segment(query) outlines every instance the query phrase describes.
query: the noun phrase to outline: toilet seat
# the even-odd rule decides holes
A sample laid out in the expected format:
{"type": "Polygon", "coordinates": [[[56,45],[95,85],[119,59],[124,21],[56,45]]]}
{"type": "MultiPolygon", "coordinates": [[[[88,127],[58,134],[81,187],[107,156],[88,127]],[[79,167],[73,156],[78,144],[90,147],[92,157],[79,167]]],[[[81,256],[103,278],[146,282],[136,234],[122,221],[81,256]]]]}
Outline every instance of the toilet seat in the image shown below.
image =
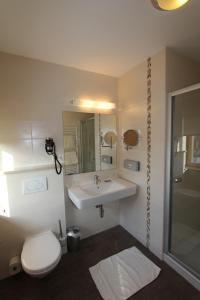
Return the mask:
{"type": "Polygon", "coordinates": [[[24,271],[31,275],[36,276],[46,274],[52,270],[59,262],[61,257],[61,247],[59,242],[55,236],[51,231],[47,231],[42,233],[32,236],[26,239],[23,248],[21,256],[21,260],[24,271]]]}

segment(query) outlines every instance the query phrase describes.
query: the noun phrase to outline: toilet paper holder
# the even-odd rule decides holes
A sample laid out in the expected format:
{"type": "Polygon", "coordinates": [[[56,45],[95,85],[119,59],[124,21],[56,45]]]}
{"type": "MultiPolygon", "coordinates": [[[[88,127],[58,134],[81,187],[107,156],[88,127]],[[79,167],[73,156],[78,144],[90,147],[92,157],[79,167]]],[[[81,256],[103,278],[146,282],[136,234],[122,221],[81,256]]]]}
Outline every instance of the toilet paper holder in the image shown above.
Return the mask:
{"type": "Polygon", "coordinates": [[[16,257],[12,257],[9,262],[9,273],[11,276],[14,275],[19,274],[17,273],[21,272],[22,268],[21,264],[21,260],[19,256],[14,256],[16,257]]]}

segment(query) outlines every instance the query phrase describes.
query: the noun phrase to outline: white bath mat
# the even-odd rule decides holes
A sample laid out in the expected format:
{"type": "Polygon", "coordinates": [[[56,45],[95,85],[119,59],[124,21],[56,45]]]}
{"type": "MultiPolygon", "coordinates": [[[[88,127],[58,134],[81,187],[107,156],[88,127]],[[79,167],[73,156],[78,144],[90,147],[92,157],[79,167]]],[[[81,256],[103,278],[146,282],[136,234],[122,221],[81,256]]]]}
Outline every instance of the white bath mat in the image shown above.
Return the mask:
{"type": "Polygon", "coordinates": [[[156,279],[159,274],[161,269],[158,267],[140,252],[136,247],[132,247],[101,261],[96,265],[90,268],[89,270],[94,281],[101,295],[104,300],[125,300],[155,279],[156,279]]]}

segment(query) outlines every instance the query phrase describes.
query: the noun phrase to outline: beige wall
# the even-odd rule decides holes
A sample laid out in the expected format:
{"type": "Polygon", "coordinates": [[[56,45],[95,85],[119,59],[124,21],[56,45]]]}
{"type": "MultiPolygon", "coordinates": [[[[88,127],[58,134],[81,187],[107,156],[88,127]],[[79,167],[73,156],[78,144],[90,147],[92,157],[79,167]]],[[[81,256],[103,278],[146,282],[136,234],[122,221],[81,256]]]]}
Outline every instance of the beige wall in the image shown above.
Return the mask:
{"type": "Polygon", "coordinates": [[[126,179],[134,182],[139,186],[137,196],[128,199],[120,203],[120,224],[136,238],[143,243],[145,243],[145,228],[146,184],[145,178],[146,170],[146,166],[145,162],[146,158],[146,126],[145,122],[146,116],[146,61],[131,70],[119,79],[118,91],[119,93],[119,98],[118,129],[119,136],[118,153],[118,164],[119,174],[126,179]],[[123,143],[123,133],[129,129],[137,129],[140,135],[139,140],[139,144],[131,150],[127,151],[123,143]],[[132,172],[126,169],[124,169],[123,164],[124,159],[133,159],[141,162],[141,168],[140,172],[132,172]]]}
{"type": "MultiPolygon", "coordinates": [[[[152,57],[152,129],[151,136],[152,140],[151,165],[151,235],[150,248],[157,256],[162,257],[163,249],[163,240],[164,232],[163,227],[165,184],[165,162],[166,134],[167,92],[172,91],[200,82],[200,71],[199,64],[184,57],[180,56],[169,49],[160,52],[152,57]]],[[[119,79],[119,106],[120,110],[118,116],[119,124],[118,122],[120,136],[122,137],[124,131],[128,129],[136,129],[140,132],[139,144],[131,150],[126,151],[122,143],[122,138],[119,150],[119,171],[121,176],[138,184],[139,188],[137,196],[122,202],[120,208],[120,224],[138,239],[145,244],[146,240],[146,142],[146,119],[147,115],[146,110],[146,80],[147,64],[146,61],[132,69],[119,79]],[[127,158],[141,161],[141,172],[132,172],[123,168],[123,160],[127,158]]]]}
{"type": "Polygon", "coordinates": [[[167,48],[166,55],[166,73],[167,75],[166,80],[166,84],[167,92],[171,92],[176,90],[181,89],[186,87],[200,82],[200,63],[197,62],[188,58],[168,49],[167,48]]]}
{"type": "MultiPolygon", "coordinates": [[[[59,157],[63,158],[63,144],[62,111],[65,111],[74,109],[68,106],[68,102],[73,98],[80,98],[85,97],[95,99],[108,99],[114,101],[117,99],[117,81],[115,78],[94,73],[79,70],[12,55],[0,53],[0,148],[1,164],[0,169],[2,169],[2,155],[4,152],[3,161],[6,153],[13,161],[15,169],[29,166],[30,171],[24,172],[7,174],[8,195],[11,217],[0,217],[0,277],[7,275],[8,267],[8,261],[13,255],[20,254],[22,242],[26,235],[41,230],[51,227],[54,231],[58,231],[57,221],[60,218],[65,229],[65,214],[63,177],[55,174],[55,170],[52,168],[33,171],[32,167],[38,165],[46,164],[51,165],[52,159],[45,153],[44,146],[44,141],[46,137],[53,137],[55,140],[59,157]],[[49,187],[48,191],[24,196],[21,187],[24,178],[34,176],[40,174],[47,176],[49,187]]],[[[87,216],[89,224],[87,228],[87,234],[89,235],[95,231],[100,230],[95,221],[96,215],[96,210],[87,215],[87,212],[83,213],[81,217],[87,216]]],[[[70,223],[77,223],[79,220],[79,216],[74,219],[71,216],[70,223]]],[[[104,228],[111,226],[105,222],[104,228]]],[[[112,215],[112,207],[110,212],[112,215]]]]}
{"type": "MultiPolygon", "coordinates": [[[[139,133],[139,144],[131,150],[126,150],[121,139],[119,154],[119,167],[120,175],[125,178],[134,182],[139,185],[137,196],[122,202],[120,206],[120,224],[124,227],[139,240],[145,245],[146,239],[146,149],[146,129],[147,101],[146,97],[147,84],[146,80],[147,72],[147,63],[146,61],[134,68],[119,79],[119,131],[121,138],[126,129],[136,129],[139,133]],[[142,169],[138,172],[133,172],[123,168],[123,160],[127,158],[140,161],[142,169]]],[[[163,239],[162,227],[163,219],[164,187],[164,180],[163,176],[165,149],[165,58],[165,49],[152,57],[152,146],[151,169],[151,249],[156,255],[161,256],[163,239]]]]}

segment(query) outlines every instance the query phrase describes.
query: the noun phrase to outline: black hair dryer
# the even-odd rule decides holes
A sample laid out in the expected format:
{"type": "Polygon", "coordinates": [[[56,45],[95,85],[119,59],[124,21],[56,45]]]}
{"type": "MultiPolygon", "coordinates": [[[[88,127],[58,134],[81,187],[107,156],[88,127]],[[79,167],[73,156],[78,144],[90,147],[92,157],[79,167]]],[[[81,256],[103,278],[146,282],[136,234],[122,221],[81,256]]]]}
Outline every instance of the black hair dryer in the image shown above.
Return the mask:
{"type": "Polygon", "coordinates": [[[57,157],[56,151],[56,147],[54,142],[52,138],[47,138],[45,141],[45,149],[48,155],[53,155],[54,159],[55,168],[56,172],[58,175],[61,174],[62,170],[62,166],[57,157]]]}

